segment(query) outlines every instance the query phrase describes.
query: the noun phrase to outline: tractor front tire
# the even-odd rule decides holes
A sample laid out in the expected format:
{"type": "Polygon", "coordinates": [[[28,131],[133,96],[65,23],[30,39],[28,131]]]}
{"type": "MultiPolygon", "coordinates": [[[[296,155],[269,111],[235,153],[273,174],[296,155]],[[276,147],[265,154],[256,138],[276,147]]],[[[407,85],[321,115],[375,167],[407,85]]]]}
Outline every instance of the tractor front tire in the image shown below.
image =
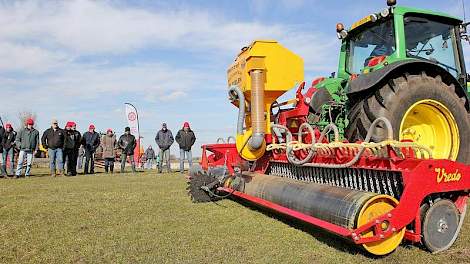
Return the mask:
{"type": "MultiPolygon", "coordinates": [[[[379,117],[385,117],[389,119],[392,125],[394,133],[394,139],[399,140],[408,139],[431,148],[433,154],[433,158],[454,160],[465,163],[470,163],[470,122],[468,113],[465,107],[466,98],[457,95],[454,84],[448,85],[442,81],[441,76],[432,77],[423,73],[419,75],[405,74],[399,77],[389,79],[386,84],[365,94],[350,95],[350,101],[354,103],[350,106],[348,114],[349,123],[345,135],[350,142],[364,140],[372,122],[379,117]]],[[[386,139],[386,130],[379,125],[373,134],[372,141],[377,142],[386,139]]]]}

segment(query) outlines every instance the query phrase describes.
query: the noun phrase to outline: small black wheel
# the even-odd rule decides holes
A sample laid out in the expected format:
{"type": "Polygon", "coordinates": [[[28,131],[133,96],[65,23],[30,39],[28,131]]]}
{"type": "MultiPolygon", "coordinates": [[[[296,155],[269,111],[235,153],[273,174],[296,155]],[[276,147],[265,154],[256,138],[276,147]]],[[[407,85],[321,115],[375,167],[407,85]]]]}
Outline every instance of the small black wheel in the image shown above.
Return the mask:
{"type": "Polygon", "coordinates": [[[439,252],[447,249],[452,246],[459,232],[460,218],[461,217],[457,208],[453,202],[447,199],[443,199],[436,202],[424,213],[424,217],[422,223],[422,227],[423,243],[430,252],[439,252]]]}
{"type": "Polygon", "coordinates": [[[215,200],[208,192],[204,191],[201,187],[213,182],[216,179],[207,172],[203,170],[199,164],[191,166],[189,174],[187,177],[188,181],[187,180],[188,187],[187,185],[188,194],[191,198],[192,202],[196,203],[203,202],[209,202],[215,200]]]}

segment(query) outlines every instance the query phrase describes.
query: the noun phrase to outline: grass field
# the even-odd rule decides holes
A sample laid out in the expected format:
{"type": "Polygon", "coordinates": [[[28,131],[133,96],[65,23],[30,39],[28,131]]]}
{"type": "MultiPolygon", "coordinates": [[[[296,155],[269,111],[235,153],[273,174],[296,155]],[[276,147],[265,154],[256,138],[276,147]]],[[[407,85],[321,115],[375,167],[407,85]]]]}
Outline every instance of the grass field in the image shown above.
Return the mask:
{"type": "Polygon", "coordinates": [[[470,216],[466,221],[459,238],[454,246],[444,253],[433,255],[415,246],[400,246],[397,251],[383,258],[372,258],[348,243],[318,230],[245,206],[231,200],[224,200],[217,203],[193,204],[186,195],[184,177],[179,174],[169,174],[157,175],[153,173],[123,174],[51,178],[35,169],[36,176],[29,179],[10,180],[0,179],[0,263],[240,263],[434,263],[470,263],[470,216]]]}

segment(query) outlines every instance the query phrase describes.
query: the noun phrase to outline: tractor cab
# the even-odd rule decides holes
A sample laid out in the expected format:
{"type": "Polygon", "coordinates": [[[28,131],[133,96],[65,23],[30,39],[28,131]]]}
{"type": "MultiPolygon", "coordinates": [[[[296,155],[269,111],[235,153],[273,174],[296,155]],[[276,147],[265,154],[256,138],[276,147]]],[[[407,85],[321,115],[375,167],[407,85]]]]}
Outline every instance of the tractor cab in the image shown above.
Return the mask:
{"type": "Polygon", "coordinates": [[[352,25],[350,29],[346,31],[341,23],[337,25],[338,36],[342,41],[338,76],[347,79],[354,78],[358,75],[373,72],[399,61],[415,59],[429,62],[440,66],[457,80],[462,86],[466,84],[465,68],[460,39],[461,39],[462,20],[443,13],[392,5],[377,13],[372,14],[361,19],[352,25]]]}

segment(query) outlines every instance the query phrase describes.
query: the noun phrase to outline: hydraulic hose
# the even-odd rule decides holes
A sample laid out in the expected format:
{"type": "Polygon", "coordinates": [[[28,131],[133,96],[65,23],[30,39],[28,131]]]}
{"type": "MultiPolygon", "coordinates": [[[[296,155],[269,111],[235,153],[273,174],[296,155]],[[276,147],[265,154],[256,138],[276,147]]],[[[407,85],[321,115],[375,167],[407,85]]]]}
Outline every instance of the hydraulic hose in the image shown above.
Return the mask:
{"type": "MultiPolygon", "coordinates": [[[[360,146],[358,152],[353,159],[346,163],[340,164],[316,163],[307,163],[307,161],[311,159],[315,153],[317,149],[310,149],[314,151],[310,151],[306,158],[300,160],[296,158],[293,149],[290,145],[293,141],[291,140],[293,139],[292,134],[287,127],[277,124],[273,124],[271,128],[277,128],[277,129],[285,131],[286,135],[286,153],[288,161],[293,164],[299,166],[319,167],[326,168],[346,168],[351,166],[358,162],[359,159],[363,154],[366,148],[364,144],[360,146]]],[[[390,121],[384,117],[380,117],[375,120],[372,123],[368,131],[363,143],[369,143],[377,125],[381,123],[386,127],[387,135],[387,140],[393,140],[393,130],[390,121]]],[[[323,130],[318,141],[320,144],[326,135],[326,134],[333,130],[335,137],[335,142],[339,142],[339,135],[338,128],[333,124],[328,124],[323,130]]],[[[307,128],[312,135],[313,128],[308,125],[304,125],[298,130],[300,135],[304,128],[307,128]]],[[[315,142],[315,138],[313,135],[312,140],[312,147],[315,142]]],[[[299,135],[298,141],[296,142],[301,142],[301,136],[299,135]]]]}
{"type": "Polygon", "coordinates": [[[238,86],[230,86],[229,91],[229,98],[232,102],[238,100],[239,102],[239,110],[237,124],[237,134],[242,135],[243,133],[243,128],[245,116],[245,105],[246,105],[245,101],[245,97],[243,93],[238,86]]]}
{"type": "MultiPolygon", "coordinates": [[[[376,127],[379,123],[383,123],[386,126],[387,130],[387,139],[392,141],[393,137],[393,130],[392,126],[390,122],[387,118],[383,117],[380,117],[373,121],[368,131],[364,140],[366,143],[370,142],[372,136],[374,131],[375,131],[376,127]]],[[[357,154],[355,155],[353,159],[346,163],[342,164],[333,164],[313,163],[309,163],[304,164],[302,165],[312,167],[335,168],[346,168],[351,166],[358,162],[359,159],[363,154],[365,150],[365,146],[361,146],[357,154]]]]}

